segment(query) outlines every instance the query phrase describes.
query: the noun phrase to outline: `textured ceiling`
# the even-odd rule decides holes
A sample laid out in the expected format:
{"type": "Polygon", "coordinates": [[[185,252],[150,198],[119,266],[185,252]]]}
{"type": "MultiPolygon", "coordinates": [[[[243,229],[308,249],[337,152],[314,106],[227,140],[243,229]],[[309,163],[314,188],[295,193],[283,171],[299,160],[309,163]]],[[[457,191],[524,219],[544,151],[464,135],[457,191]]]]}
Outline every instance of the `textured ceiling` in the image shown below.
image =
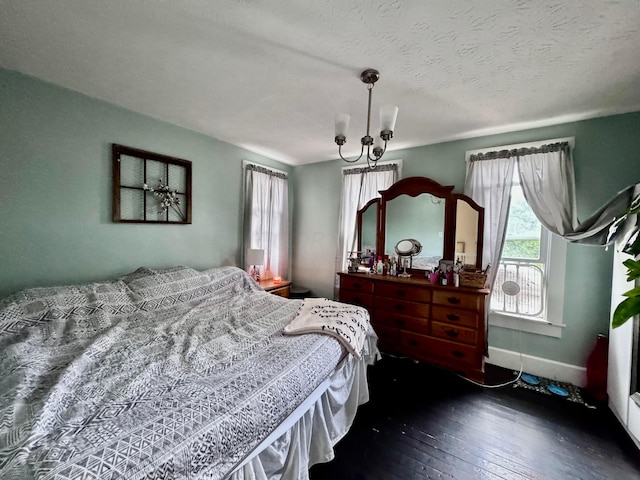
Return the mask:
{"type": "Polygon", "coordinates": [[[373,92],[373,129],[378,129],[377,109],[383,102],[399,105],[399,116],[390,150],[624,112],[640,110],[640,1],[512,0],[471,1],[455,0],[270,0],[0,0],[0,65],[214,137],[291,164],[304,164],[337,158],[333,122],[335,113],[343,111],[352,115],[350,132],[344,150],[347,154],[359,153],[359,140],[366,128],[366,86],[359,81],[359,72],[370,66],[382,72],[373,92]]]}

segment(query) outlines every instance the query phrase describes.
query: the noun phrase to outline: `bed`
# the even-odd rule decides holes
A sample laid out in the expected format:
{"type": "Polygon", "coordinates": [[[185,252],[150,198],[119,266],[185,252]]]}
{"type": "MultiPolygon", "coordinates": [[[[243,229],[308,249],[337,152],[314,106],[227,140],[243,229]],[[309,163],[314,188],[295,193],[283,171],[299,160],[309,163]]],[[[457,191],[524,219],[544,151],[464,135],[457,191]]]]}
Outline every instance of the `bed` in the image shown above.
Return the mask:
{"type": "Polygon", "coordinates": [[[358,406],[368,400],[366,368],[378,358],[375,332],[369,327],[360,352],[349,353],[337,336],[318,333],[286,335],[283,330],[300,312],[303,300],[289,300],[262,291],[245,271],[231,266],[201,271],[179,267],[162,270],[142,268],[115,281],[71,286],[27,289],[0,301],[0,478],[33,479],[227,479],[307,479],[309,466],[333,459],[333,446],[349,429],[358,406]]]}

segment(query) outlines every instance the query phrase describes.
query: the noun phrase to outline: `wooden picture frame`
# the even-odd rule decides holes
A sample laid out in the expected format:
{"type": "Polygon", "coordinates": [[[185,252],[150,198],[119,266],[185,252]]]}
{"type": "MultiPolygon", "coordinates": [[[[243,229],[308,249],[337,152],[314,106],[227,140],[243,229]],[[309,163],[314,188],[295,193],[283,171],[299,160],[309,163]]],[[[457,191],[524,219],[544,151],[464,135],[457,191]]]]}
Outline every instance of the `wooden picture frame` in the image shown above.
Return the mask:
{"type": "Polygon", "coordinates": [[[112,144],[112,222],[125,223],[188,224],[192,224],[192,162],[182,159],[116,144],[112,144]]]}

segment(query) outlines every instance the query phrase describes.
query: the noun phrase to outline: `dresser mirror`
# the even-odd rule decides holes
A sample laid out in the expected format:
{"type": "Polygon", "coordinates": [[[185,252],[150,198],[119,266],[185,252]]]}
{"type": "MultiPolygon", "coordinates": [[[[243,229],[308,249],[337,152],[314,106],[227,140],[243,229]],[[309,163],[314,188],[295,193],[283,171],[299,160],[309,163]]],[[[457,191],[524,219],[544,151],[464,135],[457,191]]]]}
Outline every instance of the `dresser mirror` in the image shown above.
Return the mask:
{"type": "Polygon", "coordinates": [[[481,264],[483,228],[483,208],[467,196],[454,194],[455,202],[455,230],[454,259],[461,262],[466,265],[474,265],[478,268],[482,268],[481,264]]]}
{"type": "MultiPolygon", "coordinates": [[[[400,180],[381,193],[381,198],[373,200],[360,210],[357,215],[358,251],[365,254],[374,245],[373,252],[382,252],[386,255],[395,255],[394,247],[400,240],[410,238],[415,239],[423,246],[420,254],[411,258],[411,270],[424,271],[438,266],[440,260],[459,260],[463,263],[481,268],[482,235],[484,224],[484,209],[464,194],[452,194],[453,186],[444,186],[426,177],[409,177],[400,180]]],[[[362,262],[368,262],[368,258],[362,262]]]]}
{"type": "Polygon", "coordinates": [[[428,269],[438,265],[439,260],[443,258],[444,246],[445,199],[428,193],[423,193],[414,197],[404,194],[398,196],[386,203],[385,245],[388,245],[384,253],[393,253],[392,249],[400,240],[408,238],[417,239],[422,246],[422,252],[411,257],[411,268],[428,269]]]}
{"type": "Polygon", "coordinates": [[[363,208],[359,209],[356,216],[357,232],[357,242],[356,251],[348,252],[349,258],[357,257],[361,266],[360,271],[369,271],[369,252],[377,252],[378,221],[380,198],[370,200],[363,208]]]}
{"type": "Polygon", "coordinates": [[[369,250],[374,251],[376,250],[376,242],[378,223],[377,225],[379,205],[379,197],[370,201],[361,209],[357,213],[357,226],[358,230],[357,243],[357,251],[361,253],[365,253],[369,250]]]}

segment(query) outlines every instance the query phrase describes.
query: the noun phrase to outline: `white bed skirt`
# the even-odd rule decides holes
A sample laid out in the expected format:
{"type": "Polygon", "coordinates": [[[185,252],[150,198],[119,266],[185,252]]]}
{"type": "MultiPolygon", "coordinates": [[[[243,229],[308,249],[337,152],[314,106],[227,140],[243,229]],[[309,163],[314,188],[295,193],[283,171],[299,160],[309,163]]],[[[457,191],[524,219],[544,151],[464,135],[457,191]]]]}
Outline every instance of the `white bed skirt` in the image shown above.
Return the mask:
{"type": "Polygon", "coordinates": [[[228,477],[233,480],[309,480],[309,468],[315,464],[331,461],[334,457],[333,447],[347,433],[353,422],[358,406],[369,401],[369,392],[366,372],[367,366],[372,364],[380,357],[376,344],[377,339],[374,335],[370,340],[362,359],[357,361],[351,354],[346,357],[331,377],[321,384],[307,400],[269,437],[228,477]]]}

